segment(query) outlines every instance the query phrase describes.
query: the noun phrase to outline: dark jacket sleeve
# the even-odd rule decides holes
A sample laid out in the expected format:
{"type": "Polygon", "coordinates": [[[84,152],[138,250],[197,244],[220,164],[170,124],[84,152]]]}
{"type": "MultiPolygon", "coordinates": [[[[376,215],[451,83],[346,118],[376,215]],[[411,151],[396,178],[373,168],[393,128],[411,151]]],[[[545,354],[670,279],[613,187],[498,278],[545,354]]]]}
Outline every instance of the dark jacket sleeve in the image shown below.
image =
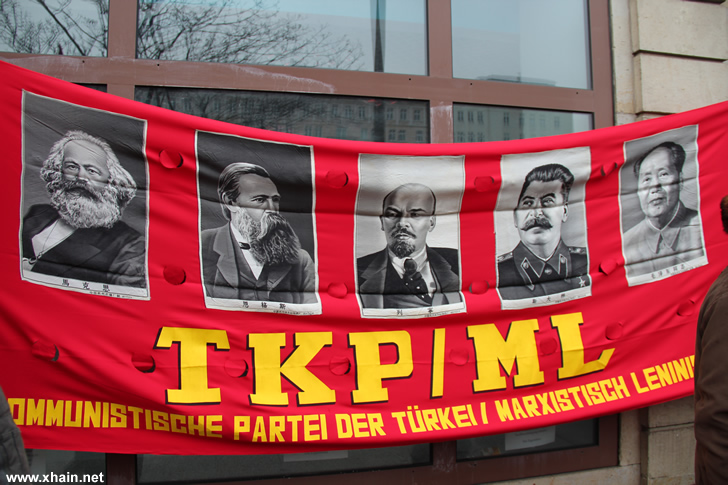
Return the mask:
{"type": "Polygon", "coordinates": [[[696,338],[695,375],[695,434],[696,438],[695,471],[697,484],[709,484],[728,483],[728,360],[725,355],[728,351],[728,270],[726,268],[711,287],[701,307],[696,338]]]}
{"type": "Polygon", "coordinates": [[[0,390],[0,481],[5,478],[4,474],[29,474],[29,467],[20,431],[13,420],[9,407],[8,402],[1,388],[0,390]]]}

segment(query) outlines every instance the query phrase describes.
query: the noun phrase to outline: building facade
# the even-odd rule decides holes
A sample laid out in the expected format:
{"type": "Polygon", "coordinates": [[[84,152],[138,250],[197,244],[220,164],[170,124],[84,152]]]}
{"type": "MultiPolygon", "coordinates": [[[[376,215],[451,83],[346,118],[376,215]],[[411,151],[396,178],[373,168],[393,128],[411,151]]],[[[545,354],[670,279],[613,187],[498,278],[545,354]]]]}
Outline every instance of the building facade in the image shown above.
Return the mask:
{"type": "MultiPolygon", "coordinates": [[[[718,0],[490,0],[385,0],[326,2],[268,2],[264,0],[216,2],[137,0],[42,2],[15,0],[0,3],[3,17],[0,60],[119,96],[182,112],[263,129],[327,138],[402,143],[459,143],[510,140],[575,132],[627,123],[700,107],[728,99],[728,4],[718,0]],[[245,48],[233,49],[245,39],[251,39],[245,48]],[[237,25],[231,32],[220,26],[237,25]]],[[[101,454],[31,450],[31,462],[34,472],[95,472],[105,469],[110,484],[260,480],[264,483],[372,483],[484,483],[535,484],[558,483],[689,484],[693,479],[692,397],[656,406],[556,428],[551,446],[508,452],[503,436],[403,447],[300,456],[198,457],[101,454]]]]}

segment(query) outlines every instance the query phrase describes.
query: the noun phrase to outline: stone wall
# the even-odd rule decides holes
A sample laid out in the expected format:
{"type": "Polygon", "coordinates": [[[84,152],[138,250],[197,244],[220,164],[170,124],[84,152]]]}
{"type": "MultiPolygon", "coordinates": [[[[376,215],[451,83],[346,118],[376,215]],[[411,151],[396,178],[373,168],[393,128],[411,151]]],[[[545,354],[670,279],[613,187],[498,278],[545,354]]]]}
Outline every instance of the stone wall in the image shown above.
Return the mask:
{"type": "MultiPolygon", "coordinates": [[[[642,120],[693,109],[728,100],[728,3],[720,1],[670,0],[612,0],[613,51],[614,55],[615,119],[618,124],[642,120]]],[[[694,483],[693,461],[695,441],[693,433],[693,397],[683,399],[639,410],[640,483],[650,485],[677,485],[694,483]]]]}
{"type": "Polygon", "coordinates": [[[728,6],[725,2],[685,0],[611,0],[614,61],[615,107],[617,124],[689,110],[727,100],[728,94],[728,6]]]}
{"type": "MultiPolygon", "coordinates": [[[[614,83],[615,124],[623,124],[689,110],[728,100],[728,2],[720,0],[610,0],[614,83]]],[[[620,415],[619,466],[595,470],[506,482],[501,483],[510,485],[584,484],[657,485],[686,485],[694,483],[693,465],[695,440],[693,433],[693,399],[689,397],[620,415]]]]}

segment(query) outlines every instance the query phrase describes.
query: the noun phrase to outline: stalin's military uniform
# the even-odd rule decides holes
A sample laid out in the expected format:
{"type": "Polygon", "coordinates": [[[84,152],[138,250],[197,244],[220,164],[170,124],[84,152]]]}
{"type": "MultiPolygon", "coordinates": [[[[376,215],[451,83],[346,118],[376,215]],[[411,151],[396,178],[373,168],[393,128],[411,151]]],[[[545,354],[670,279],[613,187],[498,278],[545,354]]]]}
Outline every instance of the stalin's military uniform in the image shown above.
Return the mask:
{"type": "Polygon", "coordinates": [[[518,300],[559,294],[567,291],[584,287],[589,285],[587,253],[584,247],[569,247],[561,240],[554,253],[549,259],[545,261],[535,255],[521,242],[510,252],[497,257],[498,273],[498,289],[503,300],[518,300]]]}

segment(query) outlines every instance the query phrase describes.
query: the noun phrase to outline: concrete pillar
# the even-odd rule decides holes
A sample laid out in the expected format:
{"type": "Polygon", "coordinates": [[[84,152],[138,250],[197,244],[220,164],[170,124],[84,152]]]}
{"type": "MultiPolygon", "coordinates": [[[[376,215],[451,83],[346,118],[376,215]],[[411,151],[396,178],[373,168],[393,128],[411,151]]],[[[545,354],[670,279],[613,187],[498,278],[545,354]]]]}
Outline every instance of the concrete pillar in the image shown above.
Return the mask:
{"type": "MultiPolygon", "coordinates": [[[[621,124],[677,113],[728,100],[728,3],[723,0],[611,0],[614,66],[615,119],[621,124]]],[[[694,483],[694,461],[693,403],[691,397],[639,410],[640,480],[643,485],[674,485],[694,483]]]]}
{"type": "Polygon", "coordinates": [[[642,485],[689,485],[694,483],[694,456],[695,440],[693,430],[693,398],[692,396],[639,410],[640,432],[640,472],[642,485]]]}
{"type": "Polygon", "coordinates": [[[720,4],[712,2],[681,0],[629,0],[630,36],[633,59],[633,90],[634,114],[638,120],[689,110],[723,101],[728,98],[728,7],[726,3],[720,4]]]}

